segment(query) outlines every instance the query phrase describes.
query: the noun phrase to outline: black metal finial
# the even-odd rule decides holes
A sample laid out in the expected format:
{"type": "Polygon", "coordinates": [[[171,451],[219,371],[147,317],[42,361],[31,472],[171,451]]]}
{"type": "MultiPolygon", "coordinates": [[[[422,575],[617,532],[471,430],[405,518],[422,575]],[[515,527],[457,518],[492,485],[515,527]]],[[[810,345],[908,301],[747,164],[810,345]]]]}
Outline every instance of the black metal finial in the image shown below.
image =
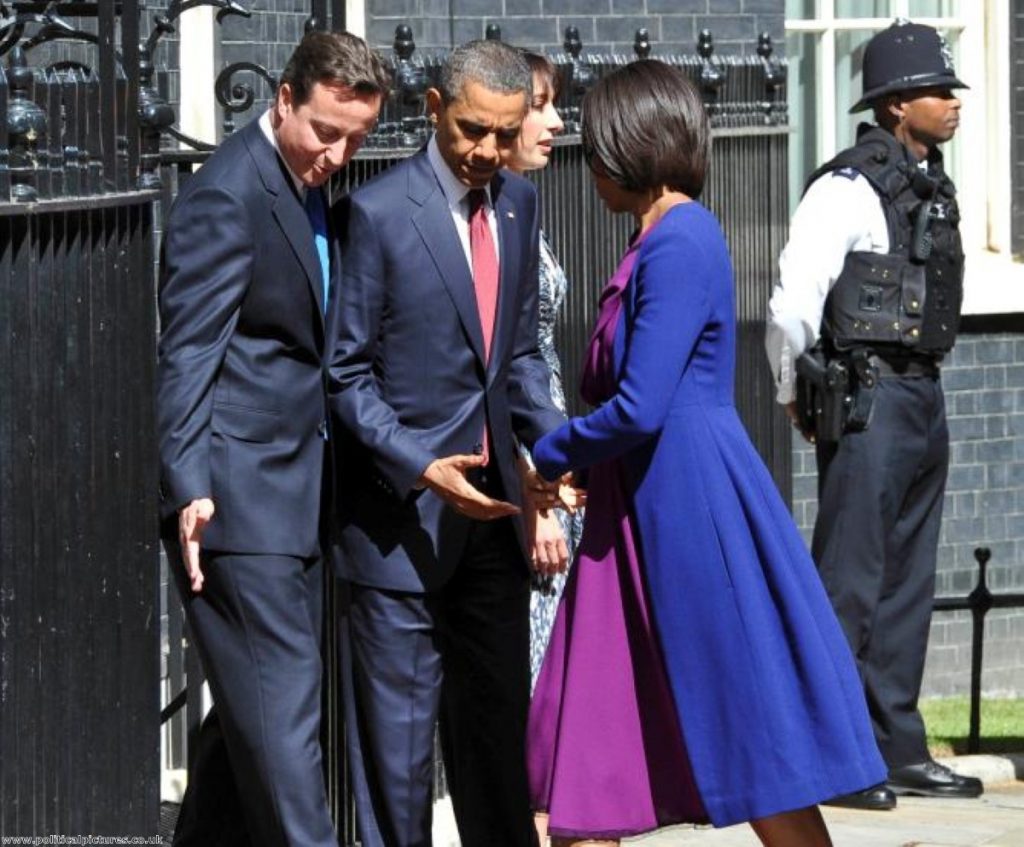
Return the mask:
{"type": "Polygon", "coordinates": [[[699,32],[697,47],[698,53],[702,58],[706,60],[710,58],[714,52],[714,46],[712,33],[708,29],[704,29],[699,32]]]}
{"type": "Polygon", "coordinates": [[[582,43],[580,37],[578,28],[575,26],[566,26],[564,33],[564,38],[563,45],[565,50],[574,60],[578,60],[580,54],[582,49],[582,43]]]}
{"type": "Polygon", "coordinates": [[[411,27],[407,25],[396,26],[393,48],[397,57],[394,67],[393,101],[398,111],[388,108],[388,119],[379,125],[378,130],[392,132],[391,138],[407,146],[419,146],[425,140],[426,120],[423,114],[423,102],[428,83],[424,67],[415,65],[411,60],[416,48],[411,27]]]}
{"type": "Polygon", "coordinates": [[[649,32],[647,28],[640,28],[636,30],[634,42],[634,52],[638,59],[644,59],[648,58],[651,52],[651,45],[649,36],[649,32]]]}
{"type": "Polygon", "coordinates": [[[486,26],[485,33],[485,39],[492,41],[502,41],[502,33],[501,28],[499,25],[491,23],[486,26]]]}
{"type": "MultiPolygon", "coordinates": [[[[765,76],[765,86],[769,92],[775,92],[785,84],[787,77],[787,69],[785,65],[778,57],[774,56],[774,47],[772,38],[768,32],[762,32],[758,39],[757,53],[761,58],[765,76]]],[[[776,104],[769,104],[769,111],[773,110],[776,104]]]]}
{"type": "Polygon", "coordinates": [[[139,187],[143,189],[156,189],[162,186],[159,171],[160,138],[163,131],[174,124],[176,116],[174,110],[160,95],[153,84],[154,68],[152,56],[144,43],[140,48],[139,74],[138,111],[141,134],[141,152],[139,182],[139,187]]]}
{"type": "Polygon", "coordinates": [[[709,30],[705,29],[699,33],[697,49],[701,59],[701,68],[699,78],[709,112],[713,114],[718,105],[713,102],[717,99],[718,90],[724,82],[725,74],[721,65],[713,60],[714,48],[713,36],[709,30]]]}
{"type": "Polygon", "coordinates": [[[401,61],[408,61],[415,51],[416,47],[411,27],[403,24],[396,27],[393,45],[393,50],[401,61]]]}
{"type": "Polygon", "coordinates": [[[20,202],[32,202],[38,199],[38,192],[34,184],[38,165],[36,152],[38,140],[46,134],[46,115],[42,108],[30,99],[29,92],[35,74],[27,64],[23,50],[20,46],[15,46],[9,54],[7,79],[10,91],[6,119],[9,144],[9,168],[11,176],[11,199],[20,202]]]}

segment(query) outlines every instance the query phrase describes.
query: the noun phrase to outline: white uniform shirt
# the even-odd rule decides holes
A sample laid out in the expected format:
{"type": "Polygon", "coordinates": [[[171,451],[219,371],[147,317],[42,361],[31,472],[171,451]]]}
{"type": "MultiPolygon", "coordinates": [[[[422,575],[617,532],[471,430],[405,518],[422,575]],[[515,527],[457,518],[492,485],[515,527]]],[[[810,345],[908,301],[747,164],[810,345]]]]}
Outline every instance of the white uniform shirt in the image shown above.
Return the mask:
{"type": "Polygon", "coordinates": [[[842,270],[847,253],[854,251],[888,253],[889,241],[884,213],[878,196],[865,177],[847,168],[820,176],[808,189],[792,218],[788,243],[780,257],[780,278],[774,289],[770,300],[765,342],[768,358],[777,387],[776,401],[785,405],[795,398],[795,360],[818,340],[825,301],[842,270]]]}

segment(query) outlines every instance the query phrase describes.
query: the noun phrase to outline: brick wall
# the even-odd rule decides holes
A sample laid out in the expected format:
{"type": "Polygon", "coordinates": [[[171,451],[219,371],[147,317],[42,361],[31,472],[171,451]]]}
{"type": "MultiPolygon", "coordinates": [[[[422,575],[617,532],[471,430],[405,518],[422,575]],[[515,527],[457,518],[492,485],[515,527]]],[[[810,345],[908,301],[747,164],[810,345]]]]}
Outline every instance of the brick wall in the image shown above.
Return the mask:
{"type": "MultiPolygon", "coordinates": [[[[946,493],[938,559],[936,591],[938,595],[965,595],[975,586],[977,569],[972,551],[980,545],[992,549],[988,585],[992,591],[1024,591],[1024,439],[1024,336],[1016,332],[982,332],[962,334],[942,370],[951,443],[951,462],[946,493]]],[[[971,618],[968,612],[936,614],[933,620],[923,694],[927,696],[946,696],[968,692],[971,649],[971,618]]],[[[1024,609],[989,612],[986,623],[983,689],[989,696],[1002,693],[1024,694],[1024,609]]],[[[793,509],[797,521],[809,542],[816,511],[816,465],[813,451],[802,442],[793,444],[793,509]]]]}
{"type": "Polygon", "coordinates": [[[1011,24],[1010,31],[1011,101],[1009,105],[1011,116],[1012,131],[1011,136],[1011,162],[1012,200],[1011,237],[1012,251],[1018,255],[1024,255],[1024,4],[1016,2],[1010,5],[1011,24]]]}
{"type": "Polygon", "coordinates": [[[551,51],[560,50],[566,26],[577,26],[586,52],[631,54],[636,29],[646,27],[653,45],[653,55],[694,51],[697,35],[704,28],[711,30],[720,53],[739,54],[753,51],[759,32],[768,31],[777,45],[783,45],[784,0],[367,0],[367,38],[377,47],[390,48],[397,24],[410,23],[417,45],[424,49],[447,47],[484,36],[487,24],[499,24],[504,41],[551,51]]]}
{"type": "MultiPolygon", "coordinates": [[[[227,16],[217,28],[219,37],[218,69],[236,62],[253,62],[278,75],[303,35],[305,24],[310,15],[310,0],[251,0],[245,5],[251,12],[251,17],[227,16]]],[[[239,116],[238,123],[243,125],[254,116],[261,114],[270,102],[271,90],[253,74],[238,74],[234,80],[251,84],[256,94],[256,103],[253,109],[239,116]]],[[[374,0],[368,0],[369,6],[374,0]]]]}

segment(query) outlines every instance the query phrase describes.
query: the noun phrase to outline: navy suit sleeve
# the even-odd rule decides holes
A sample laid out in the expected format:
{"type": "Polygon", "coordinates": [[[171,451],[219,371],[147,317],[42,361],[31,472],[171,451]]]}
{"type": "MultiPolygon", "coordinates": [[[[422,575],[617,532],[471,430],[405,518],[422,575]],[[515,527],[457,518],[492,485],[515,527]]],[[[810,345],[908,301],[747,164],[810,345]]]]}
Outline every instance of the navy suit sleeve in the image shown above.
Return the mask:
{"type": "Polygon", "coordinates": [[[385,477],[399,497],[407,497],[426,469],[436,458],[399,419],[395,411],[381,395],[377,379],[373,369],[383,313],[386,306],[386,270],[380,239],[383,234],[360,205],[346,198],[339,209],[341,219],[345,221],[342,252],[343,270],[339,301],[338,329],[330,367],[330,400],[333,412],[341,423],[370,451],[377,469],[385,477]]]}
{"type": "Polygon", "coordinates": [[[541,474],[550,480],[563,473],[617,457],[656,435],[662,428],[677,387],[709,316],[707,281],[680,247],[679,233],[671,229],[658,231],[641,247],[635,278],[636,294],[632,325],[627,328],[627,340],[621,374],[615,394],[597,410],[584,417],[575,418],[535,444],[532,456],[541,474]]]}
{"type": "Polygon", "coordinates": [[[564,422],[564,416],[555,406],[551,396],[551,379],[549,369],[538,347],[539,258],[539,230],[536,192],[529,196],[534,206],[533,221],[528,237],[527,260],[520,285],[522,293],[509,369],[509,393],[513,430],[523,444],[529,446],[542,436],[564,422]]]}
{"type": "Polygon", "coordinates": [[[178,508],[195,499],[211,496],[209,449],[214,383],[237,323],[239,307],[250,283],[255,233],[251,231],[247,210],[234,195],[217,186],[204,186],[188,193],[174,206],[168,220],[163,250],[159,302],[161,333],[158,352],[157,419],[162,478],[166,499],[178,508]]]}

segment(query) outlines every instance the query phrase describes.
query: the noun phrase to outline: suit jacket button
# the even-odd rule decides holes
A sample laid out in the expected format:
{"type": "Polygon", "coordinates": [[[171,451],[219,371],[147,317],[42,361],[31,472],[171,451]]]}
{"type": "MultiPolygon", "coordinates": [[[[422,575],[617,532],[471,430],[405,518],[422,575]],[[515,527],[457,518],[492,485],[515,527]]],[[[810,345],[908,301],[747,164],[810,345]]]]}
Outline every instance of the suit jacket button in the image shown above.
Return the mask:
{"type": "Polygon", "coordinates": [[[472,449],[472,453],[476,455],[482,455],[484,451],[483,444],[481,443],[476,443],[472,449]]]}

